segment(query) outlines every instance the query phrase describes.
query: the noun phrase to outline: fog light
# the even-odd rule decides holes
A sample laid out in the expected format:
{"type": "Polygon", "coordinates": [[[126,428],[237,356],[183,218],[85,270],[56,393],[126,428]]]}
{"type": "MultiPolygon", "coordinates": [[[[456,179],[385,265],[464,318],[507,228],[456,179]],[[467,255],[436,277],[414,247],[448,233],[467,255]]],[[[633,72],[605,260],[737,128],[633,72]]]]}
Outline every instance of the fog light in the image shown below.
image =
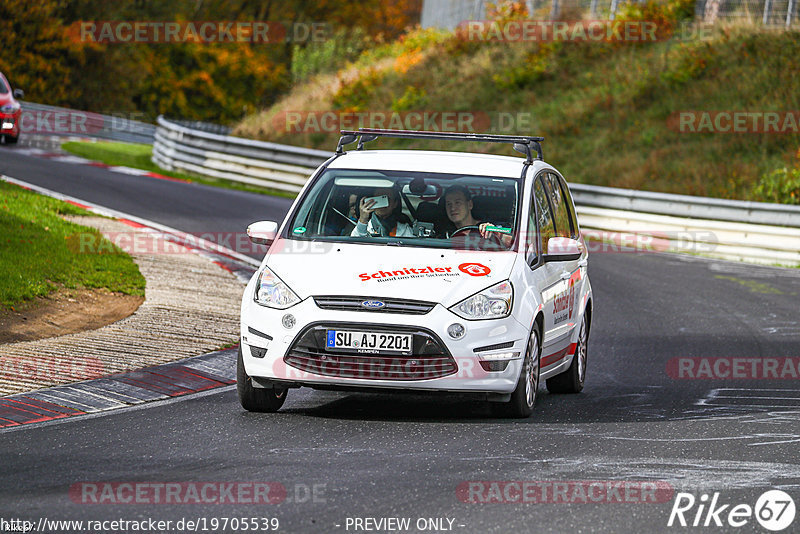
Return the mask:
{"type": "Polygon", "coordinates": [[[262,358],[266,355],[267,349],[253,346],[251,344],[250,349],[251,355],[255,358],[262,358]]]}
{"type": "Polygon", "coordinates": [[[508,365],[509,361],[481,361],[480,364],[484,371],[491,372],[500,372],[505,371],[508,365]]]}
{"type": "Polygon", "coordinates": [[[504,353],[486,354],[482,354],[479,356],[480,360],[485,361],[499,361],[515,359],[519,357],[520,353],[518,352],[506,352],[504,353]]]}
{"type": "Polygon", "coordinates": [[[449,336],[454,339],[458,339],[462,338],[465,334],[465,328],[462,324],[458,323],[454,323],[448,327],[447,331],[449,336]]]}
{"type": "Polygon", "coordinates": [[[296,321],[295,317],[291,314],[287,314],[283,316],[282,321],[283,326],[288,329],[292,329],[295,325],[296,321]]]}

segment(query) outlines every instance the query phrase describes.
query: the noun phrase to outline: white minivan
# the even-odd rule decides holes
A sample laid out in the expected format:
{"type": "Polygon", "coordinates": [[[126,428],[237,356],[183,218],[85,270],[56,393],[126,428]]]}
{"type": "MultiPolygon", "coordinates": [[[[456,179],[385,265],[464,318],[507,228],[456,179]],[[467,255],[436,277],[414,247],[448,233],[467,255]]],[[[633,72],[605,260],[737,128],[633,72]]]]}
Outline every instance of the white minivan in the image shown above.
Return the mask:
{"type": "Polygon", "coordinates": [[[560,172],[542,160],[541,138],[533,137],[364,129],[344,132],[334,155],[316,170],[295,201],[282,224],[267,220],[251,224],[247,233],[254,242],[272,244],[245,290],[241,308],[241,337],[237,369],[238,396],[244,409],[272,413],[283,405],[289,388],[302,387],[349,390],[378,389],[457,392],[481,397],[510,417],[530,416],[542,378],[552,393],[577,393],[583,389],[592,312],[592,293],[587,274],[587,252],[582,240],[570,191],[560,172]],[[526,158],[471,153],[406,150],[363,150],[363,144],[381,137],[452,140],[510,144],[526,158]],[[358,140],[357,150],[346,152],[343,147],[358,140]]]}

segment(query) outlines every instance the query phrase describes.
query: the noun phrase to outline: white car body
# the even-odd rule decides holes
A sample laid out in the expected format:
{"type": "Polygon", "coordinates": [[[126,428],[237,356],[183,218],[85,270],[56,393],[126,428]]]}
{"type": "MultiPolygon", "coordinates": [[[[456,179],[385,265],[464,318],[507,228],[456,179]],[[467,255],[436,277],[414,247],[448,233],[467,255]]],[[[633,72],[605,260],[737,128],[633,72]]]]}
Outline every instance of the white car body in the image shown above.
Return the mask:
{"type": "MultiPolygon", "coordinates": [[[[478,393],[490,400],[507,401],[518,384],[529,337],[535,328],[543,339],[539,353],[540,379],[550,379],[571,369],[582,321],[586,318],[587,335],[591,316],[592,292],[587,273],[587,251],[579,245],[580,257],[569,261],[544,261],[545,250],[529,250],[541,246],[539,230],[528,226],[535,178],[545,172],[561,177],[553,167],[538,159],[527,165],[522,158],[469,153],[377,150],[347,152],[326,162],[307,183],[278,230],[276,238],[244,292],[241,309],[241,354],[246,376],[253,388],[288,387],[378,388],[478,393]],[[287,227],[322,169],[441,172],[518,179],[522,197],[517,240],[511,250],[499,251],[447,249],[365,243],[296,241],[287,227]],[[315,373],[325,366],[300,368],[286,360],[300,336],[311,328],[342,331],[402,332],[425,331],[445,347],[457,367],[445,376],[429,378],[424,371],[397,374],[315,373]],[[468,297],[506,280],[513,286],[513,302],[508,317],[472,320],[457,315],[452,308],[468,297]],[[299,302],[284,310],[258,304],[254,298],[258,274],[267,267],[297,295],[299,302]],[[378,311],[368,307],[397,300],[433,303],[432,309],[424,314],[378,311]],[[368,302],[360,308],[328,309],[319,303],[330,297],[352,297],[347,306],[368,302]],[[447,330],[454,323],[464,325],[463,337],[454,340],[447,330]],[[502,371],[487,371],[481,362],[507,362],[502,371]],[[292,325],[283,323],[288,313],[295,319],[292,325]],[[538,260],[528,265],[532,253],[538,260]]],[[[389,370],[395,364],[423,359],[417,353],[383,357],[389,370]]],[[[575,221],[575,208],[567,191],[568,207],[575,221]]],[[[571,236],[580,241],[577,221],[571,236]]],[[[334,360],[343,353],[339,350],[327,355],[334,360]]],[[[372,357],[367,351],[358,358],[372,357]]]]}

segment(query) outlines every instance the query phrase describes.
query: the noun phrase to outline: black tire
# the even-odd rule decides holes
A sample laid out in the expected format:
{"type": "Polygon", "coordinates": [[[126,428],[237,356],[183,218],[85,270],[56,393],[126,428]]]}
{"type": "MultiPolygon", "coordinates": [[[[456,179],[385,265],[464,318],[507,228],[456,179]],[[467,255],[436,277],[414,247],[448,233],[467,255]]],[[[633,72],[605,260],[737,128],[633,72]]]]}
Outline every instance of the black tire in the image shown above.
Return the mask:
{"type": "Polygon", "coordinates": [[[585,380],[587,359],[587,349],[589,328],[586,319],[585,312],[581,322],[579,334],[574,357],[570,366],[567,370],[553,377],[546,380],[546,385],[549,392],[558,394],[563,393],[579,393],[583,389],[585,380]]]}
{"type": "Polygon", "coordinates": [[[513,418],[527,418],[532,414],[537,396],[540,374],[540,364],[541,348],[538,328],[534,325],[528,340],[523,365],[517,385],[508,402],[494,406],[500,416],[513,418]]]}
{"type": "Polygon", "coordinates": [[[237,365],[237,391],[240,404],[244,409],[252,412],[271,413],[278,411],[285,402],[287,394],[287,389],[273,388],[275,389],[257,388],[253,387],[251,379],[245,372],[243,360],[241,345],[238,350],[237,365]]]}
{"type": "Polygon", "coordinates": [[[16,137],[6,136],[6,144],[17,144],[19,137],[16,137]]]}

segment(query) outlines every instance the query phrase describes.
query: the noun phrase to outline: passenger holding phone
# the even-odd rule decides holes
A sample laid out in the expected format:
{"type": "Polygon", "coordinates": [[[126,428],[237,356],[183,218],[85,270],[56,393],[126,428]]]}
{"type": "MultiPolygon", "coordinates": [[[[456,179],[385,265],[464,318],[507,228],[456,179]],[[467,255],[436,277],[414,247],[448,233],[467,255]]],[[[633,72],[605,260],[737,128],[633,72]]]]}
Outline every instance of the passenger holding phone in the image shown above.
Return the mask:
{"type": "Polygon", "coordinates": [[[413,237],[414,235],[408,219],[402,212],[398,191],[393,188],[376,188],[373,193],[373,197],[365,197],[361,199],[359,206],[359,220],[350,235],[354,237],[380,236],[385,237],[391,236],[402,237],[413,237]],[[386,196],[385,202],[379,197],[386,196]]]}

